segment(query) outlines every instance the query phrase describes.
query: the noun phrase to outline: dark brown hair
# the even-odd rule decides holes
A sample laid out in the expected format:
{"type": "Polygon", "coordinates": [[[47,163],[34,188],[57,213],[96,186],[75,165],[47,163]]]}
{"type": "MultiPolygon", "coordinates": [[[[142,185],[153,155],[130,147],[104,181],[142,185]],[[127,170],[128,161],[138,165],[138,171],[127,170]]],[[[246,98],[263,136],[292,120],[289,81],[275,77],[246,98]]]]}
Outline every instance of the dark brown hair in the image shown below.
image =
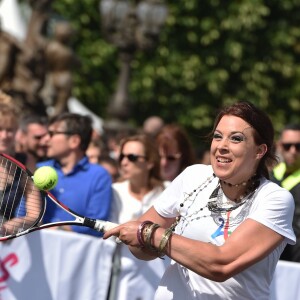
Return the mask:
{"type": "Polygon", "coordinates": [[[53,124],[57,122],[62,122],[63,126],[64,126],[66,131],[70,134],[76,134],[80,136],[81,141],[80,145],[80,149],[85,152],[87,149],[91,140],[93,128],[92,127],[92,121],[91,117],[87,115],[83,115],[75,113],[70,113],[66,112],[58,115],[50,119],[49,124],[49,125],[53,124]]]}
{"type": "Polygon", "coordinates": [[[229,106],[225,107],[220,111],[215,120],[212,135],[215,130],[222,117],[226,115],[230,115],[238,117],[242,119],[250,125],[254,130],[254,140],[257,145],[266,144],[267,146],[267,151],[261,160],[258,167],[257,172],[258,175],[262,175],[269,179],[269,169],[273,167],[277,162],[277,158],[275,154],[274,135],[274,130],[273,125],[268,115],[263,111],[255,106],[251,103],[241,101],[229,106]]]}

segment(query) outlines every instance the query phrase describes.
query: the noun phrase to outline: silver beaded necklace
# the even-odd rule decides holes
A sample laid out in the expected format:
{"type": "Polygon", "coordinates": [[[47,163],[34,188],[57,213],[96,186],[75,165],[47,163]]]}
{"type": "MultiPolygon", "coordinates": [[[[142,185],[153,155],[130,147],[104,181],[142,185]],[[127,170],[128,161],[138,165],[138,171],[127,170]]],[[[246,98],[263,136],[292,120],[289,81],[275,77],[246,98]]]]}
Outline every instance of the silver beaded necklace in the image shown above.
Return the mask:
{"type": "Polygon", "coordinates": [[[201,207],[190,214],[188,214],[189,210],[194,204],[199,193],[205,189],[213,180],[216,177],[214,173],[209,177],[201,184],[190,193],[186,193],[183,201],[180,205],[179,212],[180,215],[176,218],[176,220],[172,226],[173,230],[177,225],[181,219],[181,232],[183,232],[185,228],[190,222],[204,218],[208,217],[212,217],[214,221],[219,226],[222,219],[221,215],[225,213],[226,214],[231,212],[242,206],[243,208],[234,218],[230,216],[230,221],[232,225],[238,224],[242,221],[249,210],[252,203],[253,197],[260,183],[259,177],[255,175],[249,180],[250,184],[244,195],[240,197],[240,202],[234,205],[230,206],[225,206],[222,200],[224,195],[223,191],[221,187],[221,183],[220,179],[217,186],[214,190],[209,198],[210,199],[205,206],[201,207]],[[188,201],[189,205],[186,209],[186,213],[184,215],[181,208],[183,208],[188,201]]]}
{"type": "Polygon", "coordinates": [[[228,221],[231,226],[235,226],[241,223],[245,218],[249,211],[253,201],[255,197],[255,194],[260,184],[259,178],[256,175],[251,182],[249,186],[244,195],[239,198],[241,201],[235,205],[226,207],[221,207],[224,205],[223,200],[224,194],[221,187],[219,185],[216,189],[217,197],[213,200],[207,203],[212,206],[211,212],[211,216],[216,224],[220,225],[222,221],[222,214],[227,214],[228,221]],[[242,208],[234,217],[230,213],[240,207],[242,208]]]}

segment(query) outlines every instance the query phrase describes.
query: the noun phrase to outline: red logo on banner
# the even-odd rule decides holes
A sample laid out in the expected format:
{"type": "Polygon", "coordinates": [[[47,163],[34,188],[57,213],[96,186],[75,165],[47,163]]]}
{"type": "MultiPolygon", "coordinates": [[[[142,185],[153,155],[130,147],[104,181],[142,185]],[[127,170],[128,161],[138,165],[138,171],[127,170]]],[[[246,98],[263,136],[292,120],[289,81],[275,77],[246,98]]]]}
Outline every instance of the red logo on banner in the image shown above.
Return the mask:
{"type": "Polygon", "coordinates": [[[7,266],[11,267],[18,263],[20,261],[15,253],[10,253],[10,254],[0,261],[0,291],[8,287],[6,285],[5,283],[8,279],[10,275],[8,269],[7,271],[7,266]]]}

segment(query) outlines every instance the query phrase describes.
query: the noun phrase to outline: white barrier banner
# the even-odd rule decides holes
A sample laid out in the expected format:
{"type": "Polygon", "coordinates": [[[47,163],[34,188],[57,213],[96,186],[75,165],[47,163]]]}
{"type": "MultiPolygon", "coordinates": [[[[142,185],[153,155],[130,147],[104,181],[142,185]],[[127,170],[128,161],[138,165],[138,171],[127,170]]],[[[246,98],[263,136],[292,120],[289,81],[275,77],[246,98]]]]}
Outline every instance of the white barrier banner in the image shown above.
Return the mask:
{"type": "MultiPolygon", "coordinates": [[[[116,246],[113,240],[104,241],[100,238],[96,238],[85,235],[55,230],[44,230],[5,242],[0,243],[0,300],[99,300],[107,300],[112,264],[112,256],[116,246]]],[[[300,290],[299,286],[300,274],[300,264],[287,262],[279,261],[271,287],[271,300],[300,299],[300,290]]],[[[119,278],[121,293],[129,300],[128,295],[133,293],[138,294],[141,289],[145,288],[138,271],[134,269],[129,274],[130,278],[129,282],[126,276],[119,278]]]]}
{"type": "Polygon", "coordinates": [[[271,293],[270,300],[287,300],[291,299],[296,300],[300,299],[300,284],[299,286],[300,278],[300,263],[286,261],[280,260],[277,265],[271,286],[271,293]]]}
{"type": "Polygon", "coordinates": [[[43,230],[28,235],[17,238],[7,242],[0,243],[0,300],[22,300],[26,299],[35,300],[83,300],[105,300],[108,292],[112,261],[112,257],[115,247],[115,242],[111,240],[104,241],[100,238],[96,238],[85,235],[55,230],[43,230]]]}

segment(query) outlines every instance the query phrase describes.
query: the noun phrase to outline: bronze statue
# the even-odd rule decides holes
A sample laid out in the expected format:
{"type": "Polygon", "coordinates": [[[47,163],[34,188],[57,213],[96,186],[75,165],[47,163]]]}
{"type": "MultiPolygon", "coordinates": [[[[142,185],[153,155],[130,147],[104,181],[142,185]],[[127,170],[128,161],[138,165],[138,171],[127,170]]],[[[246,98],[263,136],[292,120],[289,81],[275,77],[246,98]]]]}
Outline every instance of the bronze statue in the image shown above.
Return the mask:
{"type": "Polygon", "coordinates": [[[53,0],[40,0],[38,1],[30,0],[29,3],[32,9],[31,17],[29,23],[27,34],[22,50],[17,57],[14,69],[14,75],[12,83],[12,93],[14,97],[24,109],[29,109],[41,114],[45,114],[46,110],[45,106],[39,94],[44,83],[45,75],[45,48],[47,43],[46,28],[49,16],[48,15],[50,6],[53,0]]]}
{"type": "Polygon", "coordinates": [[[7,92],[11,90],[11,84],[14,74],[13,70],[16,57],[19,52],[22,51],[22,44],[18,42],[18,40],[8,33],[3,31],[0,22],[0,87],[3,91],[7,92]]]}
{"type": "Polygon", "coordinates": [[[53,108],[49,111],[48,109],[48,114],[53,115],[59,114],[67,110],[67,102],[72,93],[72,71],[74,67],[79,65],[79,61],[73,51],[69,46],[72,37],[74,32],[70,24],[65,21],[57,23],[54,30],[54,35],[53,39],[49,41],[45,49],[46,69],[46,81],[41,94],[47,107],[53,108]]]}
{"type": "Polygon", "coordinates": [[[19,109],[25,113],[29,112],[44,115],[55,115],[68,110],[67,103],[72,93],[72,71],[74,67],[79,65],[79,61],[70,46],[70,41],[74,34],[73,30],[68,22],[57,22],[54,29],[53,37],[49,38],[47,31],[50,11],[53,0],[26,0],[31,8],[31,15],[28,26],[26,37],[23,42],[19,41],[8,33],[2,31],[0,26],[0,89],[12,96],[16,105],[19,109]]]}

